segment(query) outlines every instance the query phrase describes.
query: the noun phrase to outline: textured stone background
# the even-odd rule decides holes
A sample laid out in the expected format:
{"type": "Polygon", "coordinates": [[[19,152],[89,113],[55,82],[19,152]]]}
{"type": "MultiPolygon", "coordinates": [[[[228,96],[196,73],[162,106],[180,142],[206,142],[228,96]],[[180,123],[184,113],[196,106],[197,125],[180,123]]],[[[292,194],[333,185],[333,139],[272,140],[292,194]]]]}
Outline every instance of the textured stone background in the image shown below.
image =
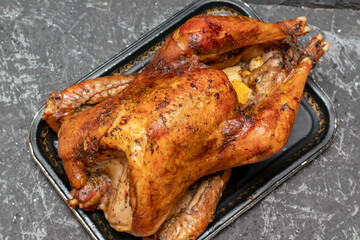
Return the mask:
{"type": "MultiPolygon", "coordinates": [[[[132,1],[90,0],[80,1],[20,0],[12,1],[0,0],[0,204],[0,240],[7,239],[89,239],[88,235],[72,214],[32,159],[27,146],[27,130],[32,117],[39,107],[43,105],[50,92],[54,90],[62,90],[118,52],[192,1],[193,0],[170,1],[132,1]]],[[[277,21],[304,15],[308,17],[308,22],[314,34],[320,31],[331,44],[330,50],[323,58],[312,73],[336,105],[339,119],[337,135],[332,146],[312,163],[281,186],[253,208],[220,233],[215,239],[360,239],[360,215],[359,211],[360,199],[360,151],[358,146],[360,141],[360,76],[360,10],[326,8],[326,9],[284,6],[251,5],[267,21],[277,21]]]]}

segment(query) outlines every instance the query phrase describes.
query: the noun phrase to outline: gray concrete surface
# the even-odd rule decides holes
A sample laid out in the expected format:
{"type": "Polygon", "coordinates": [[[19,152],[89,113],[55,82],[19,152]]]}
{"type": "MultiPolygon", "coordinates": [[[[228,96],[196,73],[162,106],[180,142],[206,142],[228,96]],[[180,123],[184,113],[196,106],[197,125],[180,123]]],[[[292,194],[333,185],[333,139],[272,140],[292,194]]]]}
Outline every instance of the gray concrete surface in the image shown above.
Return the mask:
{"type": "MultiPolygon", "coordinates": [[[[89,239],[88,235],[72,214],[32,159],[27,144],[27,129],[34,114],[45,101],[51,91],[63,89],[127,46],[192,1],[193,0],[169,1],[163,0],[135,1],[88,0],[84,1],[22,0],[10,1],[0,0],[0,205],[0,240],[11,239],[89,239]]],[[[360,215],[359,211],[360,199],[360,150],[358,146],[360,141],[360,76],[360,12],[349,9],[315,9],[303,7],[252,5],[257,12],[267,21],[277,21],[302,15],[307,16],[309,25],[312,29],[312,36],[320,31],[331,44],[331,48],[312,73],[325,91],[336,105],[339,119],[337,136],[332,146],[311,164],[287,181],[257,205],[216,236],[217,239],[360,239],[360,215]]]]}

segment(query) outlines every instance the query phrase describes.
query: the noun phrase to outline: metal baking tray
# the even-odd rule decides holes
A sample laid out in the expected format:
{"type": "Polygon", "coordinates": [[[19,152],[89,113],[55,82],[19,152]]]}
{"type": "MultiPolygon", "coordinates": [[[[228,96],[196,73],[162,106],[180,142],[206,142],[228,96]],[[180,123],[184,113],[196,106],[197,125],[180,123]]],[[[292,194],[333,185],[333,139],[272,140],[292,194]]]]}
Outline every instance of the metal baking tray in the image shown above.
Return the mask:
{"type": "MultiPolygon", "coordinates": [[[[215,217],[206,230],[198,239],[210,239],[222,229],[248,210],[282,183],[309,163],[330,145],[335,135],[337,121],[334,106],[328,97],[316,83],[313,78],[309,77],[305,89],[298,115],[288,142],[281,152],[269,159],[260,163],[235,168],[219,203],[216,212],[215,217]]],[[[236,14],[259,18],[249,6],[241,1],[223,0],[200,0],[188,6],[157,27],[127,48],[78,81],[114,74],[129,73],[136,72],[142,69],[161,46],[167,36],[188,19],[199,14],[232,15],[236,14]]],[[[70,185],[62,166],[62,162],[57,155],[57,136],[41,118],[43,114],[44,106],[35,115],[30,125],[28,140],[33,158],[57,191],[64,200],[70,198],[70,185]]],[[[93,239],[140,239],[129,234],[117,232],[111,228],[100,211],[86,212],[80,209],[71,210],[93,239]]]]}

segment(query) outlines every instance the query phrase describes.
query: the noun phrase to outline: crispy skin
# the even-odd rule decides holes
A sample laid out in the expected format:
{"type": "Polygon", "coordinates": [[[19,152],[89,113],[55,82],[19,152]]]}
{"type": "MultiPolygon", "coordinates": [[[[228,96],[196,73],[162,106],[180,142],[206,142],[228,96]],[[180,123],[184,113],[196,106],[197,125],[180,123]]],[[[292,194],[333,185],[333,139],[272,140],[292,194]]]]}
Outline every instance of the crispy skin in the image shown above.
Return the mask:
{"type": "MultiPolygon", "coordinates": [[[[148,236],[154,234],[170,216],[183,194],[191,185],[202,177],[226,169],[263,160],[280,150],[286,143],[296,116],[308,74],[314,64],[328,48],[328,44],[318,36],[313,39],[305,51],[287,65],[293,67],[279,87],[274,89],[273,84],[264,84],[261,95],[255,103],[244,106],[239,105],[235,91],[224,73],[205,64],[223,59],[227,60],[226,54],[232,55],[236,49],[261,43],[286,39],[287,35],[303,35],[309,30],[303,17],[276,24],[270,24],[244,17],[226,17],[201,16],[191,19],[172,34],[166,41],[164,45],[140,74],[118,77],[119,89],[115,94],[100,94],[108,89],[101,84],[104,79],[92,80],[75,85],[60,93],[76,100],[68,103],[62,99],[50,98],[51,106],[47,105],[48,113],[43,116],[50,124],[55,123],[53,129],[60,127],[58,153],[73,189],[81,191],[81,204],[89,209],[97,208],[96,203],[103,203],[100,208],[107,212],[107,205],[97,198],[110,191],[105,190],[98,194],[93,194],[91,184],[87,184],[87,173],[89,168],[105,160],[101,157],[112,152],[125,153],[130,197],[129,205],[132,215],[127,217],[131,222],[114,222],[110,214],[106,215],[112,227],[120,231],[125,231],[138,236],[148,236]],[[89,101],[97,105],[90,108],[75,112],[89,101]],[[90,195],[96,196],[95,200],[87,204],[85,200],[91,199],[90,195]],[[95,93],[87,91],[95,85],[95,93]]],[[[102,185],[92,184],[100,189],[107,189],[110,184],[102,185]]],[[[203,230],[205,220],[198,223],[198,231],[203,230]]],[[[111,196],[118,194],[117,189],[124,189],[114,187],[111,196]]],[[[222,67],[235,63],[231,58],[222,67]]],[[[113,206],[112,197],[105,196],[110,200],[109,206],[113,206]]],[[[214,207],[211,203],[204,211],[214,207]]],[[[115,158],[111,161],[125,161],[115,158]]]]}
{"type": "MultiPolygon", "coordinates": [[[[295,36],[300,36],[305,34],[311,30],[306,24],[306,17],[301,17],[289,20],[279,23],[266,23],[244,16],[227,16],[223,17],[207,15],[200,15],[192,18],[172,33],[167,39],[164,45],[154,57],[147,66],[145,70],[150,72],[155,75],[161,73],[184,67],[184,65],[192,65],[195,59],[204,62],[216,61],[219,58],[223,58],[224,54],[243,47],[253,45],[285,39],[288,35],[295,36]]],[[[222,65],[223,68],[231,65],[234,62],[229,62],[230,65],[222,65]]]]}
{"type": "MultiPolygon", "coordinates": [[[[147,94],[141,96],[137,94],[125,95],[118,95],[114,98],[99,104],[87,111],[76,115],[63,123],[59,136],[59,155],[64,162],[72,164],[79,162],[89,164],[93,161],[92,156],[102,148],[115,148],[125,152],[128,157],[133,217],[131,232],[136,235],[152,235],[168,217],[172,210],[172,203],[177,202],[185,190],[200,177],[228,168],[263,160],[281,149],[287,141],[301,99],[303,87],[307,77],[307,73],[311,68],[311,62],[307,59],[295,70],[294,77],[286,84],[248,114],[243,115],[236,112],[236,95],[226,77],[218,70],[210,69],[186,73],[182,75],[155,81],[153,89],[146,88],[147,94]],[[82,158],[76,158],[79,153],[82,158]]],[[[80,178],[75,166],[64,164],[69,179],[75,188],[81,187],[86,175],[84,168],[80,178]]]]}
{"type": "Polygon", "coordinates": [[[44,113],[43,118],[54,131],[58,132],[62,123],[67,116],[74,114],[77,110],[81,112],[81,108],[85,105],[93,105],[103,101],[108,98],[116,95],[126,88],[130,82],[134,79],[134,75],[120,75],[116,76],[107,76],[78,83],[71,88],[67,88],[60,93],[56,92],[52,92],[49,98],[46,102],[46,107],[44,113]]]}
{"type": "Polygon", "coordinates": [[[66,172],[73,187],[78,188],[85,182],[86,174],[85,168],[80,169],[73,166],[73,162],[91,163],[99,149],[117,149],[126,153],[129,165],[129,173],[131,181],[131,196],[136,196],[131,203],[133,214],[132,232],[137,235],[152,234],[166,220],[172,209],[172,203],[177,202],[185,190],[201,176],[202,169],[194,168],[192,158],[207,153],[208,149],[213,147],[221,136],[221,131],[216,131],[227,116],[236,106],[236,95],[225,74],[218,70],[212,69],[203,69],[197,71],[156,79],[150,84],[143,85],[139,84],[125,92],[95,106],[87,111],[78,114],[65,121],[60,129],[58,154],[63,161],[66,172]]]}

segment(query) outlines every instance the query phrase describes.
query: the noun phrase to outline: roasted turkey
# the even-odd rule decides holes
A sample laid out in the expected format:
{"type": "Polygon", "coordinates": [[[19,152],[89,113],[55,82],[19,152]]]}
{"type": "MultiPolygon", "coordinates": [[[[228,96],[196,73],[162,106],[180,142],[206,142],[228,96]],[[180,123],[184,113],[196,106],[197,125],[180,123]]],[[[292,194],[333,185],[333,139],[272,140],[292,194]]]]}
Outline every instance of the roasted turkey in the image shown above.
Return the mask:
{"type": "Polygon", "coordinates": [[[82,82],[69,87],[60,93],[54,91],[47,101],[43,117],[54,131],[58,132],[58,153],[71,184],[73,199],[69,200],[69,205],[87,210],[103,210],[105,217],[114,229],[138,236],[150,236],[154,239],[194,239],[203,232],[212,218],[217,204],[230,174],[231,168],[264,160],[281,150],[288,140],[302,96],[308,73],[330,45],[318,35],[303,49],[297,41],[297,37],[305,34],[311,30],[306,24],[306,18],[302,17],[277,23],[265,23],[248,17],[238,16],[219,16],[199,15],[189,20],[170,35],[161,48],[145,68],[139,73],[127,75],[107,76],[82,82]]]}

